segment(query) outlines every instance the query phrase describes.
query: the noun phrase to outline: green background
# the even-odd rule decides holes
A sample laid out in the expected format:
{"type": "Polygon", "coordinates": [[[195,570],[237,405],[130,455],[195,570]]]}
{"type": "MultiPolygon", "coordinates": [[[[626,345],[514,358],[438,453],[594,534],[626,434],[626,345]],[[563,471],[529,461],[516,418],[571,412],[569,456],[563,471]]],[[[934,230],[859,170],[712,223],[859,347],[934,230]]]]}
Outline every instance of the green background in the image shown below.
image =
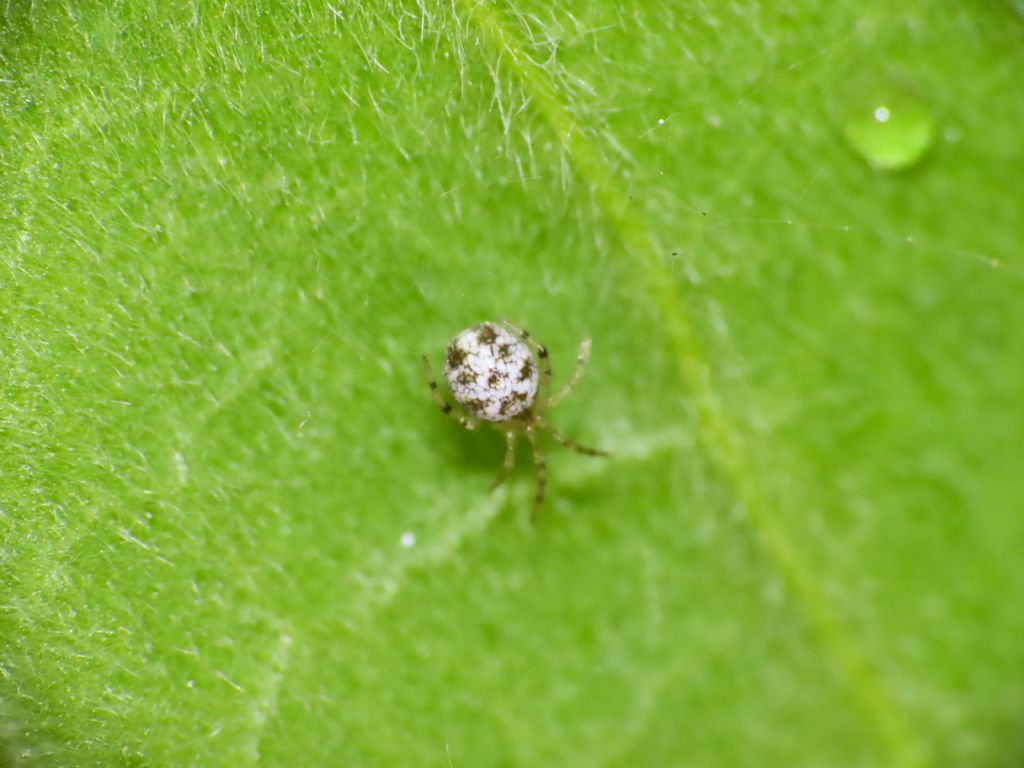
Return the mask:
{"type": "Polygon", "coordinates": [[[42,766],[1019,766],[1024,764],[1024,518],[1021,507],[1024,404],[1024,23],[1019,2],[791,3],[446,2],[8,2],[0,46],[0,766],[42,766]],[[528,453],[507,489],[486,493],[503,453],[499,434],[465,432],[436,412],[418,366],[463,326],[502,316],[527,327],[550,347],[558,381],[568,376],[579,339],[595,339],[588,377],[550,419],[562,429],[615,455],[602,461],[551,448],[549,500],[536,527],[526,522],[533,485],[528,453]],[[892,106],[891,122],[871,122],[879,105],[892,106]]]}

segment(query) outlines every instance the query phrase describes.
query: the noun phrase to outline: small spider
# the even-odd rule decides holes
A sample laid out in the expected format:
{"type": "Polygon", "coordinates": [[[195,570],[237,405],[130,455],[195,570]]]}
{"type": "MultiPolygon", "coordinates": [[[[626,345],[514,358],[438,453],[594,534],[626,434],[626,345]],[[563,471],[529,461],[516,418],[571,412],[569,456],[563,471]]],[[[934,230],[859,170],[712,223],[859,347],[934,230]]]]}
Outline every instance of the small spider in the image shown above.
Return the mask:
{"type": "Polygon", "coordinates": [[[445,380],[463,413],[456,412],[442,397],[427,357],[423,356],[423,367],[434,399],[441,411],[455,419],[467,429],[476,429],[481,421],[490,423],[505,434],[507,447],[503,467],[490,489],[495,490],[507,479],[514,466],[516,439],[524,433],[533,450],[537,472],[537,484],[531,519],[535,518],[544,498],[547,480],[546,463],[537,432],[545,429],[562,445],[576,452],[591,456],[608,456],[605,452],[581,446],[545,420],[542,414],[570,394],[582,377],[590,352],[591,342],[589,338],[583,340],[578,351],[576,369],[570,381],[554,395],[549,395],[552,373],[546,348],[523,330],[506,321],[499,323],[485,322],[461,331],[447,347],[444,369],[445,380]]]}

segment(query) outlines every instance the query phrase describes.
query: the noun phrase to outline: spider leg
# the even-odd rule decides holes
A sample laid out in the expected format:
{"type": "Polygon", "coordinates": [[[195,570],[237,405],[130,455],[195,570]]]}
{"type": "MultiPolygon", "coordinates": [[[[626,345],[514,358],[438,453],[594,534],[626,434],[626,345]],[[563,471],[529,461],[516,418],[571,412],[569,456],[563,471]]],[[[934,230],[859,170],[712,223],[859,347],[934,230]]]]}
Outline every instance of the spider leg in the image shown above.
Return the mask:
{"type": "Polygon", "coordinates": [[[452,405],[444,400],[440,392],[430,364],[425,354],[422,358],[424,373],[429,385],[434,400],[441,412],[457,421],[464,427],[469,430],[475,429],[478,425],[477,421],[454,409],[452,405]]]}
{"type": "Polygon", "coordinates": [[[493,491],[502,485],[508,478],[515,464],[515,455],[516,433],[512,431],[505,432],[507,446],[503,465],[498,475],[492,484],[489,490],[493,491]]]}
{"type": "Polygon", "coordinates": [[[590,456],[603,457],[609,456],[608,452],[601,450],[587,447],[580,444],[560,431],[548,422],[544,420],[538,420],[541,427],[549,432],[554,438],[558,442],[565,447],[577,453],[590,456]]]}
{"type": "Polygon", "coordinates": [[[560,391],[547,399],[545,407],[549,408],[556,405],[571,393],[580,381],[585,371],[587,363],[589,359],[591,348],[591,340],[589,337],[583,339],[578,350],[576,362],[576,368],[570,381],[565,384],[560,391]]]}
{"type": "Polygon", "coordinates": [[[547,468],[545,456],[542,448],[534,430],[530,429],[526,433],[533,450],[537,476],[537,481],[535,497],[533,507],[531,513],[531,521],[535,521],[544,499],[547,481],[547,468]]]}
{"type": "Polygon", "coordinates": [[[543,391],[549,391],[552,378],[552,371],[547,348],[525,330],[513,324],[509,321],[504,319],[500,321],[503,326],[518,337],[535,351],[539,359],[540,367],[540,389],[543,391]]]}

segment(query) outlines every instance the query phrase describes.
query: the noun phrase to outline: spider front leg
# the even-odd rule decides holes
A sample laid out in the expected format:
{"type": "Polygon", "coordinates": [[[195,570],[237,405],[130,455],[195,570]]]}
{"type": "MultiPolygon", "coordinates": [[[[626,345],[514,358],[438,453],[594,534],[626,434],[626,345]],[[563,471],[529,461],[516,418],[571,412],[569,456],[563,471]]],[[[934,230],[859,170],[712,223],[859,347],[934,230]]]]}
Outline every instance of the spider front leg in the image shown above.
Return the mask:
{"type": "Polygon", "coordinates": [[[539,423],[541,427],[549,432],[554,438],[558,442],[565,447],[579,454],[598,457],[606,457],[610,455],[608,452],[601,450],[588,447],[582,445],[563,433],[546,421],[542,420],[539,423]]]}
{"type": "Polygon", "coordinates": [[[424,373],[429,385],[434,400],[441,412],[457,421],[465,428],[469,430],[473,430],[477,428],[478,424],[477,420],[467,416],[454,408],[451,404],[445,401],[442,396],[432,370],[431,366],[427,357],[423,354],[422,358],[424,373]]]}
{"type": "Polygon", "coordinates": [[[515,455],[516,433],[512,431],[505,432],[507,446],[503,465],[498,475],[489,489],[493,492],[506,481],[514,467],[515,461],[515,455]]]}
{"type": "Polygon", "coordinates": [[[545,456],[539,440],[534,430],[529,428],[526,433],[534,453],[534,458],[537,475],[537,482],[534,502],[531,513],[531,521],[535,521],[544,499],[547,481],[547,466],[545,456]]]}

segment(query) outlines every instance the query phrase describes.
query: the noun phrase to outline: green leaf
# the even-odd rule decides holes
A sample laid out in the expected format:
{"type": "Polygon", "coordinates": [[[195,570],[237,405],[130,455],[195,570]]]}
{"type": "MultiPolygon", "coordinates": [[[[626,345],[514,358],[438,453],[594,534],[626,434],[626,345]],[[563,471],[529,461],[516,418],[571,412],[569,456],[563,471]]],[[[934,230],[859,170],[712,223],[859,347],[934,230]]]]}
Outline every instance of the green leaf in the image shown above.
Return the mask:
{"type": "Polygon", "coordinates": [[[1024,50],[1018,4],[759,4],[402,2],[261,4],[125,1],[8,3],[0,45],[0,365],[0,765],[21,766],[822,766],[1017,766],[1024,757],[1024,579],[1020,468],[1024,443],[1024,277],[1020,127],[1024,122],[1024,50]],[[464,432],[437,412],[419,369],[459,328],[498,317],[513,319],[548,344],[559,383],[569,377],[580,338],[594,338],[587,378],[549,418],[563,430],[614,455],[598,460],[550,447],[548,500],[535,527],[527,521],[534,480],[527,451],[507,488],[488,494],[504,445],[495,431],[464,432]]]}

